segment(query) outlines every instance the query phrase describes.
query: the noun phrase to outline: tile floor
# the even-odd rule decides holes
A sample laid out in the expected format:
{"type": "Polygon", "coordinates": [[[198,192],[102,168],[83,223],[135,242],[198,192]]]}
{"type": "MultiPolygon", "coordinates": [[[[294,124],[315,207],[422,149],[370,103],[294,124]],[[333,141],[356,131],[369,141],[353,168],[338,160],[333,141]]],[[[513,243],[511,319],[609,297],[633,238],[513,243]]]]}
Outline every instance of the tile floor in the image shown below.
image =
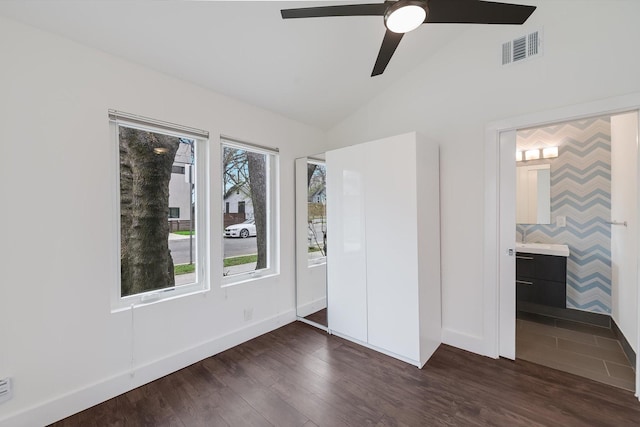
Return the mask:
{"type": "Polygon", "coordinates": [[[525,360],[584,377],[631,391],[635,391],[635,374],[615,335],[610,329],[590,325],[582,323],[523,313],[519,313],[516,322],[516,358],[525,360]]]}

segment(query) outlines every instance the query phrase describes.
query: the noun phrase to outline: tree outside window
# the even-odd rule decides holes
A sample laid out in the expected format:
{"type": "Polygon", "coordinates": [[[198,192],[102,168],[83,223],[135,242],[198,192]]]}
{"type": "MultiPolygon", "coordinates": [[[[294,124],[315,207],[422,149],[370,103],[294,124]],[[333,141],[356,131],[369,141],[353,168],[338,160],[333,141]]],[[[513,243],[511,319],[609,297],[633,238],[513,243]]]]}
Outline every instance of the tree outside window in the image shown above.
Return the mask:
{"type": "Polygon", "coordinates": [[[324,163],[313,161],[307,162],[308,206],[308,251],[309,261],[316,261],[320,258],[326,257],[327,235],[326,210],[326,167],[324,163]]]}
{"type": "Polygon", "coordinates": [[[118,129],[120,198],[120,237],[121,297],[125,297],[195,282],[194,234],[195,228],[195,183],[192,177],[195,161],[195,140],[119,125],[118,129]],[[187,232],[189,241],[179,253],[173,253],[171,232],[187,232]],[[177,277],[186,272],[192,273],[190,277],[177,277]],[[181,211],[187,214],[181,219],[181,211]],[[190,260],[185,253],[191,253],[190,260]],[[185,167],[189,174],[185,176],[185,167]]]}
{"type": "Polygon", "coordinates": [[[270,269],[273,254],[272,246],[273,208],[271,199],[273,182],[272,177],[275,160],[274,154],[245,145],[234,143],[227,144],[223,142],[223,195],[224,217],[224,265],[223,272],[225,276],[244,274],[253,271],[270,269]]]}

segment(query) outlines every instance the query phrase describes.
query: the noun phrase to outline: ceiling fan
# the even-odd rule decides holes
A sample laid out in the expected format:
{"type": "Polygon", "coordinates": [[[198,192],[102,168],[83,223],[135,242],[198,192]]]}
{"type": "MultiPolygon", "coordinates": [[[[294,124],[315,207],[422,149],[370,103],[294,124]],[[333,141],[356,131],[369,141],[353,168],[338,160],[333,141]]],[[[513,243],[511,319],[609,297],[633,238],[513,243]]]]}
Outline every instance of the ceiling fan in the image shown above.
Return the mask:
{"type": "Polygon", "coordinates": [[[386,30],[378,56],[371,75],[372,77],[383,73],[404,34],[417,28],[424,23],[454,23],[477,24],[512,24],[519,25],[524,23],[537,7],[532,6],[476,0],[404,0],[392,1],[388,0],[383,3],[371,4],[357,4],[301,8],[281,10],[282,19],[342,16],[383,16],[386,30]]]}

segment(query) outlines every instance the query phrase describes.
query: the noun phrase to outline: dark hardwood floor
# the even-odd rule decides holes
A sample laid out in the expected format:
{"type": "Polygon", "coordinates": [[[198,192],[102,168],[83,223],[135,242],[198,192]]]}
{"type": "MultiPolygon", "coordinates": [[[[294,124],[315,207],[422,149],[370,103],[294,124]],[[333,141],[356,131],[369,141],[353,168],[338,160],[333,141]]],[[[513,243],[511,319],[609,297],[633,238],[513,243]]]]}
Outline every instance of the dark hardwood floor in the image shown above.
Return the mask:
{"type": "Polygon", "coordinates": [[[250,341],[61,421],[56,426],[279,426],[487,426],[640,426],[640,403],[630,392],[525,361],[494,360],[442,345],[422,370],[336,337],[299,321],[250,341]]]}

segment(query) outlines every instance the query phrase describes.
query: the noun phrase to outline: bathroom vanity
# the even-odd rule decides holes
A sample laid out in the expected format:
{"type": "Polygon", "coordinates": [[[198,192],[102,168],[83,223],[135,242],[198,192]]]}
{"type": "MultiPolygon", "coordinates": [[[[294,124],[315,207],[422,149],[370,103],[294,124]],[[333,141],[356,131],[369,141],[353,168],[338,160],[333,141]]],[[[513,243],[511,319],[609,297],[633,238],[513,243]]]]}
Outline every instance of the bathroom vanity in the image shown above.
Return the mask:
{"type": "Polygon", "coordinates": [[[526,302],[562,308],[566,308],[566,285],[567,259],[569,255],[568,246],[555,244],[516,243],[516,298],[518,302],[526,302]]]}

